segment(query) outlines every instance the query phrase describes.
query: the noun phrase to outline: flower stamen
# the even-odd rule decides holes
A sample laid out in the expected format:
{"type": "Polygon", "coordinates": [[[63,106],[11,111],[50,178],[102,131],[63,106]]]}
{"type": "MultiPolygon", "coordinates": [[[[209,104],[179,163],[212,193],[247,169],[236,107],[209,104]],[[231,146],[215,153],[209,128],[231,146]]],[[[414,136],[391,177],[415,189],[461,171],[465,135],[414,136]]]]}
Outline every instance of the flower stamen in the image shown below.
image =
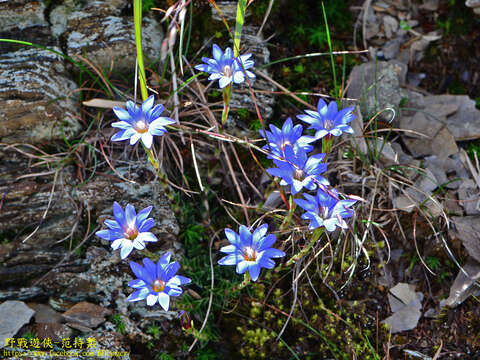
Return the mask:
{"type": "Polygon", "coordinates": [[[129,227],[125,230],[124,234],[126,238],[130,240],[134,240],[138,235],[138,229],[137,231],[136,227],[129,227]]]}
{"type": "Polygon", "coordinates": [[[144,133],[148,131],[148,126],[145,121],[146,120],[142,120],[144,119],[137,121],[134,126],[136,131],[139,133],[144,133]]]}
{"type": "Polygon", "coordinates": [[[251,247],[248,246],[244,248],[243,249],[244,260],[249,261],[256,261],[257,256],[257,252],[251,247]]]}
{"type": "Polygon", "coordinates": [[[165,282],[159,279],[156,279],[152,284],[152,290],[157,293],[160,292],[164,291],[165,286],[165,282]]]}

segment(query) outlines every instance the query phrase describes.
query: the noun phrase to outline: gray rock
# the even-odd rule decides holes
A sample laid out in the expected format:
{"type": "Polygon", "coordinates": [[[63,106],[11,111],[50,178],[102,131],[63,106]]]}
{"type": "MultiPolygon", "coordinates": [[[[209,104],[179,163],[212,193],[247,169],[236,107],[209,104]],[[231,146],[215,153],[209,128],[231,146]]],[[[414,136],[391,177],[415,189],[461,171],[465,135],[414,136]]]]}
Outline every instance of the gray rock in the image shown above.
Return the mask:
{"type": "Polygon", "coordinates": [[[383,17],[383,22],[385,35],[387,39],[391,39],[393,35],[397,32],[399,27],[399,23],[397,19],[389,15],[387,15],[383,17]]]}
{"type": "Polygon", "coordinates": [[[105,321],[105,316],[110,314],[111,311],[95,304],[87,302],[82,302],[75,305],[64,313],[63,312],[62,318],[67,322],[76,323],[83,326],[91,328],[96,328],[105,321]]]}
{"type": "Polygon", "coordinates": [[[446,126],[444,126],[436,133],[429,138],[418,139],[405,136],[404,141],[407,147],[414,157],[433,155],[443,158],[458,153],[458,147],[454,137],[446,126]]]}
{"type": "Polygon", "coordinates": [[[395,333],[414,329],[417,325],[421,315],[421,309],[422,307],[421,302],[423,299],[423,294],[419,292],[415,292],[415,286],[404,283],[399,283],[389,291],[392,294],[388,294],[388,298],[393,315],[382,321],[384,323],[388,324],[392,332],[395,333]]]}
{"type": "MultiPolygon", "coordinates": [[[[115,71],[122,72],[131,72],[135,69],[136,61],[136,50],[133,19],[119,16],[125,2],[121,1],[111,4],[105,1],[89,1],[84,5],[63,4],[52,10],[50,17],[54,34],[65,38],[67,55],[74,57],[78,55],[85,57],[94,64],[104,69],[109,69],[112,64],[115,71]]],[[[144,17],[142,25],[142,47],[144,55],[148,60],[154,61],[160,57],[163,33],[159,23],[154,18],[144,17]]]]}
{"type": "Polygon", "coordinates": [[[6,1],[2,2],[2,6],[0,9],[0,27],[1,31],[10,31],[17,28],[24,30],[25,29],[39,26],[43,27],[48,26],[48,24],[44,17],[45,5],[43,1],[33,0],[17,0],[15,1],[6,1]]]}
{"type": "MultiPolygon", "coordinates": [[[[251,53],[255,62],[255,67],[257,68],[270,62],[270,53],[262,35],[257,36],[259,27],[248,22],[243,25],[241,47],[251,53]]],[[[257,92],[255,96],[257,104],[261,112],[263,118],[267,120],[271,118],[273,114],[273,108],[275,101],[275,97],[271,94],[275,89],[274,85],[258,76],[251,84],[253,90],[259,90],[265,92],[257,92]]],[[[245,82],[239,86],[235,86],[231,94],[230,105],[232,110],[247,108],[251,114],[256,114],[255,104],[252,99],[249,88],[248,83],[245,82]]],[[[235,20],[236,14],[237,3],[232,1],[218,1],[217,4],[226,20],[229,21],[235,20]]],[[[238,119],[234,119],[231,114],[227,123],[229,130],[238,131],[238,119]]],[[[214,7],[212,7],[212,20],[222,21],[214,7]]]]}
{"type": "Polygon", "coordinates": [[[436,95],[432,96],[428,96],[424,98],[425,104],[425,110],[434,112],[439,108],[443,108],[447,116],[446,124],[456,141],[474,140],[480,138],[480,110],[476,109],[474,100],[470,99],[467,95],[436,95]]]}
{"type": "Polygon", "coordinates": [[[383,45],[382,50],[383,55],[386,60],[390,60],[396,58],[400,51],[400,48],[404,40],[403,38],[399,37],[398,37],[388,41],[383,45]]]}
{"type": "MultiPolygon", "coordinates": [[[[70,93],[77,88],[65,70],[63,59],[58,55],[48,51],[34,48],[0,54],[0,100],[2,104],[0,111],[0,141],[7,143],[40,143],[55,140],[61,140],[64,136],[68,139],[76,135],[80,130],[81,126],[78,120],[79,107],[75,97],[70,93]]],[[[57,51],[61,49],[53,48],[57,51]]]]}
{"type": "MultiPolygon", "coordinates": [[[[370,117],[378,111],[388,108],[398,109],[397,108],[403,98],[409,98],[409,93],[400,86],[406,83],[407,66],[404,64],[395,60],[386,62],[380,61],[367,63],[355,66],[350,74],[349,78],[350,86],[347,92],[347,97],[359,99],[361,112],[364,117],[370,117]]],[[[385,112],[381,117],[389,121],[392,120],[392,112],[385,112]]]]}
{"type": "Polygon", "coordinates": [[[24,302],[18,301],[12,301],[8,300],[1,304],[0,305],[0,348],[3,348],[6,344],[6,338],[12,338],[26,323],[27,325],[35,312],[27,306],[24,302]]]}
{"type": "Polygon", "coordinates": [[[470,256],[478,262],[480,262],[480,216],[474,215],[475,216],[453,217],[451,218],[456,230],[455,235],[461,240],[463,245],[470,256]]]}
{"type": "Polygon", "coordinates": [[[45,298],[47,295],[43,288],[36,286],[27,287],[13,290],[0,290],[0,301],[11,300],[29,300],[37,298],[45,298]]]}
{"type": "Polygon", "coordinates": [[[45,323],[37,323],[33,325],[32,329],[33,331],[39,339],[43,339],[48,338],[52,339],[52,342],[60,342],[64,339],[69,338],[73,335],[73,331],[67,326],[63,324],[56,322],[54,323],[50,322],[45,323]]]}
{"type": "Polygon", "coordinates": [[[471,295],[476,295],[480,292],[480,288],[477,284],[477,282],[480,278],[480,263],[470,258],[467,262],[459,272],[455,280],[450,289],[449,297],[446,299],[441,301],[440,306],[444,306],[455,307],[459,305],[471,295]]]}
{"type": "Polygon", "coordinates": [[[27,305],[35,312],[34,318],[36,323],[60,323],[62,318],[60,313],[57,312],[47,305],[39,303],[31,303],[27,305]]]}
{"type": "Polygon", "coordinates": [[[458,190],[458,197],[460,201],[461,206],[464,208],[466,215],[480,215],[480,195],[478,187],[474,181],[470,179],[466,180],[463,180],[458,190]]]}
{"type": "Polygon", "coordinates": [[[435,115],[431,115],[427,112],[422,111],[418,111],[412,116],[402,116],[400,119],[400,125],[401,129],[413,131],[406,133],[407,136],[423,139],[424,142],[428,137],[432,137],[439,132],[441,128],[445,126],[446,118],[441,118],[436,112],[435,115]]]}
{"type": "MultiPolygon", "coordinates": [[[[8,1],[1,1],[0,12],[0,38],[6,38],[26,41],[47,46],[58,45],[51,35],[49,25],[45,18],[44,14],[46,9],[45,3],[41,0],[22,0],[8,1]]],[[[0,42],[0,53],[15,51],[21,48],[26,49],[31,48],[27,45],[13,44],[0,42]]]]}

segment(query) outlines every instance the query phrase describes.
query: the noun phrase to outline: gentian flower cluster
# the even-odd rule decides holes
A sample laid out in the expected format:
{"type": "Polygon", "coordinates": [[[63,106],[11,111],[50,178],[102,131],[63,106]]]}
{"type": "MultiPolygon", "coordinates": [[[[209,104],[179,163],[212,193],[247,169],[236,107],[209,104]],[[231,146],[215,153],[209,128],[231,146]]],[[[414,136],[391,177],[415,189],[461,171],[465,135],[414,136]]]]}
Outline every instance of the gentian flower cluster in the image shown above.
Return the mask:
{"type": "Polygon", "coordinates": [[[117,202],[114,202],[113,207],[114,220],[105,219],[104,223],[110,229],[97,231],[96,235],[103,239],[112,241],[111,247],[115,250],[120,249],[121,259],[125,259],[130,254],[133,249],[141,250],[145,248],[145,242],[154,242],[158,241],[154,234],[148,231],[154,226],[154,220],[148,216],[153,208],[150,206],[142,210],[137,215],[134,207],[129,204],[125,207],[125,212],[117,202]]]}
{"type": "Polygon", "coordinates": [[[275,243],[276,239],[275,235],[271,234],[267,235],[268,225],[265,224],[258,227],[253,233],[246,226],[241,225],[239,229],[239,235],[229,228],[225,229],[225,234],[230,244],[221,248],[220,251],[228,255],[218,261],[219,265],[236,265],[236,273],[243,274],[247,271],[252,281],[256,281],[259,276],[261,268],[271,269],[276,265],[272,258],[279,258],[285,256],[284,252],[280,250],[270,247],[275,243]]]}
{"type": "Polygon", "coordinates": [[[305,114],[296,116],[301,120],[310,124],[310,128],[316,130],[315,137],[302,136],[303,128],[300,124],[295,126],[290,118],[286,120],[281,130],[274,126],[270,126],[271,131],[260,131],[260,133],[269,143],[262,148],[269,151],[268,158],[272,159],[277,167],[266,169],[268,173],[281,179],[280,184],[284,186],[290,185],[290,190],[293,196],[304,190],[318,190],[315,196],[304,193],[304,199],[295,199],[295,203],[306,211],[301,217],[310,221],[309,230],[324,226],[327,231],[334,231],[337,227],[348,228],[344,219],[354,215],[351,206],[356,202],[352,200],[340,200],[338,192],[333,189],[328,189],[329,182],[319,174],[326,172],[327,166],[323,161],[326,154],[307,155],[313,148],[312,143],[324,137],[339,136],[342,132],[353,133],[352,128],[347,124],[355,118],[352,112],[352,107],[338,111],[337,104],[333,101],[328,105],[321,99],[317,106],[317,111],[305,110],[305,114]]]}
{"type": "MultiPolygon", "coordinates": [[[[180,286],[191,282],[190,279],[176,274],[180,266],[178,262],[174,262],[170,263],[171,254],[167,251],[159,260],[156,265],[148,258],[143,259],[144,267],[134,262],[130,262],[130,267],[138,279],[130,281],[128,285],[137,290],[126,299],[132,302],[146,299],[147,305],[152,306],[158,302],[165,311],[168,311],[170,300],[170,296],[178,296],[182,294],[182,290],[180,286]]],[[[115,250],[120,248],[121,259],[125,259],[130,254],[133,249],[141,250],[145,248],[147,242],[156,242],[157,239],[154,234],[148,231],[154,226],[154,220],[148,217],[152,209],[150,206],[142,210],[137,214],[134,207],[128,203],[124,211],[122,207],[115,201],[113,207],[113,212],[115,220],[105,220],[104,223],[110,229],[97,231],[96,235],[103,239],[112,241],[111,247],[115,250]]]]}
{"type": "Polygon", "coordinates": [[[156,265],[148,258],[143,259],[144,267],[134,262],[130,262],[130,266],[132,270],[137,277],[137,279],[130,281],[128,285],[137,290],[126,299],[133,302],[146,299],[147,305],[152,306],[158,302],[166,312],[169,308],[170,296],[178,297],[183,293],[180,285],[191,283],[191,279],[176,274],[180,267],[179,262],[174,262],[170,263],[171,254],[167,251],[158,261],[156,265]]]}
{"type": "Polygon", "coordinates": [[[111,139],[113,141],[120,141],[129,140],[131,145],[136,144],[140,139],[147,149],[151,148],[153,141],[153,136],[162,136],[166,131],[165,126],[175,123],[173,119],[160,116],[164,109],[163,105],[158,105],[154,107],[154,96],[152,95],[139,107],[132,101],[127,101],[126,106],[127,110],[114,106],[113,111],[120,121],[112,123],[112,127],[121,129],[118,133],[114,134],[111,139]]]}
{"type": "Polygon", "coordinates": [[[317,111],[305,110],[305,114],[297,115],[297,118],[311,125],[307,128],[316,130],[315,136],[315,140],[330,136],[340,136],[343,132],[353,134],[353,129],[347,124],[352,121],[355,117],[352,113],[353,107],[349,107],[338,111],[337,105],[335,101],[332,101],[327,105],[321,98],[317,105],[317,111]]]}
{"type": "Polygon", "coordinates": [[[308,144],[316,139],[306,136],[302,136],[303,128],[301,124],[294,126],[291,118],[287,118],[281,129],[272,124],[269,126],[271,131],[266,131],[260,130],[260,135],[267,139],[268,144],[263,147],[263,149],[269,151],[267,158],[272,159],[281,159],[285,158],[285,146],[291,146],[296,150],[300,147],[307,153],[313,150],[313,146],[308,144]]]}
{"type": "Polygon", "coordinates": [[[213,58],[209,58],[203,57],[202,60],[205,63],[194,66],[197,70],[209,73],[209,80],[219,80],[219,85],[222,89],[231,84],[232,82],[238,84],[245,82],[245,75],[250,79],[255,79],[255,74],[248,70],[254,66],[254,62],[251,58],[252,54],[247,54],[241,55],[235,58],[232,49],[228,48],[223,52],[218,45],[214,44],[212,50],[213,58]]]}
{"type": "MultiPolygon", "coordinates": [[[[301,218],[310,220],[309,229],[312,230],[319,227],[324,226],[327,231],[332,232],[338,227],[346,229],[348,227],[344,219],[353,216],[353,211],[349,208],[357,201],[353,200],[340,200],[320,189],[319,188],[315,196],[305,193],[303,195],[305,199],[294,199],[295,203],[301,207],[306,211],[301,218]]],[[[333,189],[333,192],[338,198],[338,194],[333,189]]]]}

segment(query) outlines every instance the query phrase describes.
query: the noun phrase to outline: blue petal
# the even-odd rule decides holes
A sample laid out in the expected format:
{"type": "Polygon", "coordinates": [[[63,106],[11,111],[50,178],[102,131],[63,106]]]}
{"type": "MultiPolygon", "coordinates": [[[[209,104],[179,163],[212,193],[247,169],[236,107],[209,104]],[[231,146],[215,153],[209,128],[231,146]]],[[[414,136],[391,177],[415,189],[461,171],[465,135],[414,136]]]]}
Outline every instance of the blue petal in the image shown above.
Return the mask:
{"type": "Polygon", "coordinates": [[[239,235],[232,230],[228,228],[226,228],[225,231],[225,235],[227,239],[230,243],[239,247],[241,247],[241,243],[239,235]]]}
{"type": "Polygon", "coordinates": [[[114,107],[113,110],[115,114],[120,120],[128,122],[131,121],[131,117],[129,113],[124,109],[118,107],[114,107]]]}
{"type": "Polygon", "coordinates": [[[153,276],[149,273],[140,265],[130,260],[129,264],[131,269],[138,279],[144,280],[146,283],[151,284],[155,280],[153,276]]]}
{"type": "Polygon", "coordinates": [[[187,277],[179,275],[175,275],[177,276],[172,277],[168,283],[169,285],[173,285],[172,284],[177,286],[187,284],[191,282],[191,279],[187,277]]]}
{"type": "Polygon", "coordinates": [[[249,274],[251,278],[251,279],[254,283],[258,278],[260,273],[260,268],[259,264],[255,263],[252,263],[248,268],[249,274]]]}
{"type": "Polygon", "coordinates": [[[225,253],[232,253],[236,252],[240,250],[238,246],[234,245],[230,244],[232,245],[223,246],[219,251],[225,253]]]}
{"type": "Polygon", "coordinates": [[[265,250],[271,247],[276,241],[276,236],[272,234],[270,234],[264,238],[257,246],[257,250],[260,252],[265,250]]]}
{"type": "Polygon", "coordinates": [[[110,125],[114,128],[117,128],[125,130],[131,128],[132,126],[133,125],[129,123],[124,121],[118,121],[120,122],[115,122],[110,125]]]}
{"type": "Polygon", "coordinates": [[[224,257],[218,261],[218,264],[221,265],[235,265],[244,260],[242,256],[238,253],[234,253],[224,257]]]}
{"type": "Polygon", "coordinates": [[[162,292],[158,294],[158,301],[163,309],[166,311],[168,311],[169,307],[170,298],[166,293],[162,292]]]}
{"type": "Polygon", "coordinates": [[[222,58],[223,54],[222,50],[220,49],[218,45],[214,44],[213,44],[212,48],[212,52],[214,59],[218,61],[222,58]]]}
{"type": "Polygon", "coordinates": [[[253,232],[252,239],[252,241],[253,245],[257,245],[262,241],[266,234],[268,230],[268,224],[264,224],[260,226],[253,232]]]}
{"type": "Polygon", "coordinates": [[[156,271],[156,267],[154,263],[148,258],[144,258],[143,261],[144,267],[144,271],[148,272],[151,277],[155,279],[157,276],[156,271]]]}
{"type": "Polygon", "coordinates": [[[140,289],[131,294],[127,299],[127,301],[133,302],[145,299],[149,293],[149,289],[145,287],[144,287],[140,289]]]}
{"type": "Polygon", "coordinates": [[[283,251],[273,248],[268,248],[270,249],[266,249],[263,254],[264,257],[272,258],[276,258],[283,257],[286,255],[283,251]]]}
{"type": "Polygon", "coordinates": [[[134,226],[136,221],[136,212],[134,208],[131,204],[127,204],[126,208],[125,209],[125,216],[128,226],[134,226]]]}
{"type": "Polygon", "coordinates": [[[141,107],[142,111],[144,114],[148,112],[153,106],[154,102],[154,96],[152,95],[148,97],[147,100],[144,101],[141,107]]]}
{"type": "Polygon", "coordinates": [[[113,230],[122,231],[123,233],[123,230],[119,224],[114,220],[106,219],[104,222],[104,224],[108,227],[113,230]]]}
{"type": "MultiPolygon", "coordinates": [[[[142,222],[141,222],[139,227],[138,228],[140,232],[148,232],[155,224],[153,219],[151,218],[149,218],[142,222]]],[[[138,221],[138,217],[137,215],[137,219],[138,221]]]]}
{"type": "Polygon", "coordinates": [[[125,214],[121,206],[116,202],[114,202],[113,207],[113,212],[115,219],[119,225],[123,228],[125,228],[127,224],[126,223],[125,214]]]}
{"type": "Polygon", "coordinates": [[[146,287],[147,285],[144,280],[138,279],[133,279],[135,280],[131,280],[128,284],[129,287],[136,288],[146,287]]]}
{"type": "Polygon", "coordinates": [[[170,286],[166,285],[164,291],[167,295],[172,296],[180,296],[182,293],[183,292],[181,288],[174,286],[170,286]]]}
{"type": "Polygon", "coordinates": [[[164,276],[165,277],[161,280],[168,282],[171,278],[175,276],[180,267],[179,263],[176,261],[170,264],[169,264],[165,271],[164,276]]]}
{"type": "Polygon", "coordinates": [[[141,232],[137,235],[137,239],[140,241],[147,242],[157,242],[158,240],[154,234],[150,232],[141,232]]]}
{"type": "Polygon", "coordinates": [[[112,230],[100,230],[95,233],[98,237],[102,238],[102,239],[111,241],[122,238],[124,237],[123,232],[116,231],[112,230]]]}
{"type": "Polygon", "coordinates": [[[242,261],[238,263],[237,262],[236,271],[238,274],[242,274],[246,272],[248,268],[249,264],[250,263],[246,261],[242,261]]]}
{"type": "Polygon", "coordinates": [[[147,219],[152,209],[152,206],[148,206],[140,211],[139,212],[137,215],[137,221],[140,225],[145,219],[147,219]]]}
{"type": "Polygon", "coordinates": [[[241,247],[246,246],[251,246],[252,244],[252,235],[250,231],[246,226],[242,225],[240,225],[239,230],[241,245],[240,244],[241,247]]]}

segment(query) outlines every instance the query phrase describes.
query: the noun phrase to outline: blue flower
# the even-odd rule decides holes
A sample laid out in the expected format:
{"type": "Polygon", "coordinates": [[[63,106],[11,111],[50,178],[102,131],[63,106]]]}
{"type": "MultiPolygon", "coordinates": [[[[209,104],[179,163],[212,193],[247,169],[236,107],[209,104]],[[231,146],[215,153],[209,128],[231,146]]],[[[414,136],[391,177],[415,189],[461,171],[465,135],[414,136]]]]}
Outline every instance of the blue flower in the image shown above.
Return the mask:
{"type": "Polygon", "coordinates": [[[132,270],[137,277],[137,279],[130,281],[127,285],[137,290],[126,299],[132,302],[146,299],[147,305],[152,306],[158,302],[165,311],[169,310],[170,296],[179,296],[183,293],[180,285],[191,283],[191,279],[176,274],[180,266],[178,262],[174,262],[170,263],[171,254],[167,251],[159,260],[156,265],[148,258],[143,259],[144,267],[134,262],[129,263],[132,270]]]}
{"type": "Polygon", "coordinates": [[[132,101],[127,101],[126,106],[127,110],[114,106],[113,111],[120,121],[112,123],[112,127],[122,129],[111,137],[111,141],[117,141],[130,140],[130,145],[136,144],[140,139],[146,148],[150,149],[153,142],[153,136],[162,136],[166,131],[164,126],[176,123],[173,119],[160,116],[164,109],[163,105],[158,105],[153,108],[154,100],[153,94],[139,107],[132,101]]]}
{"type": "Polygon", "coordinates": [[[154,220],[147,217],[153,208],[150,206],[142,210],[137,215],[133,206],[129,204],[125,207],[125,212],[117,202],[113,203],[113,212],[115,220],[105,220],[104,223],[110,230],[105,230],[97,231],[96,235],[103,239],[112,241],[111,247],[115,250],[121,249],[120,254],[122,259],[126,258],[134,248],[140,250],[145,248],[145,242],[154,242],[158,241],[154,234],[148,231],[154,226],[154,220]]]}
{"type": "Polygon", "coordinates": [[[332,195],[320,189],[318,189],[316,196],[313,196],[305,193],[303,195],[305,199],[295,199],[296,204],[303,208],[307,212],[302,215],[302,219],[308,219],[311,221],[309,225],[310,230],[323,226],[330,232],[335,230],[336,227],[346,228],[348,227],[344,219],[353,216],[353,210],[349,208],[357,201],[353,200],[340,200],[334,196],[338,195],[337,191],[332,190],[332,195]]]}
{"type": "Polygon", "coordinates": [[[308,137],[302,136],[303,128],[300,124],[293,126],[292,118],[287,118],[281,129],[280,129],[273,125],[270,125],[271,132],[260,130],[260,135],[267,139],[268,144],[263,147],[264,150],[270,151],[268,158],[273,159],[284,158],[285,154],[284,155],[285,146],[289,145],[295,149],[299,147],[303,148],[305,152],[309,152],[313,150],[313,146],[308,143],[313,140],[308,137]]]}
{"type": "Polygon", "coordinates": [[[326,164],[322,162],[326,154],[318,154],[308,157],[304,149],[299,147],[295,152],[292,147],[288,145],[285,148],[285,161],[277,160],[272,160],[277,167],[265,170],[270,174],[281,178],[280,186],[291,185],[291,191],[293,196],[304,188],[311,190],[315,190],[319,183],[323,185],[329,185],[328,181],[323,177],[320,174],[326,171],[326,164]]]}
{"type": "Polygon", "coordinates": [[[256,229],[252,234],[246,226],[241,225],[239,229],[239,235],[229,228],[225,229],[225,234],[230,244],[221,248],[220,251],[227,254],[229,254],[218,261],[219,265],[236,265],[236,272],[241,275],[248,270],[250,277],[255,282],[259,276],[261,268],[271,269],[275,266],[275,262],[270,258],[279,258],[285,256],[284,252],[280,250],[270,247],[275,243],[276,239],[275,235],[271,234],[267,235],[268,224],[264,224],[256,229]]]}
{"type": "Polygon", "coordinates": [[[349,107],[338,111],[336,102],[332,101],[327,105],[321,98],[317,105],[317,111],[305,110],[305,114],[297,115],[297,118],[311,125],[308,129],[316,129],[315,139],[320,139],[328,135],[331,136],[340,136],[343,132],[352,134],[355,131],[347,124],[352,121],[355,117],[352,112],[353,107],[349,107]]]}
{"type": "Polygon", "coordinates": [[[250,59],[251,54],[242,55],[235,59],[231,48],[227,48],[224,53],[219,47],[218,45],[214,44],[212,48],[213,59],[204,57],[201,60],[206,64],[201,64],[194,66],[197,70],[209,73],[209,80],[219,80],[219,84],[220,88],[224,88],[233,82],[239,84],[245,81],[245,73],[248,78],[255,78],[255,75],[251,72],[246,70],[254,66],[254,61],[250,59]]]}

